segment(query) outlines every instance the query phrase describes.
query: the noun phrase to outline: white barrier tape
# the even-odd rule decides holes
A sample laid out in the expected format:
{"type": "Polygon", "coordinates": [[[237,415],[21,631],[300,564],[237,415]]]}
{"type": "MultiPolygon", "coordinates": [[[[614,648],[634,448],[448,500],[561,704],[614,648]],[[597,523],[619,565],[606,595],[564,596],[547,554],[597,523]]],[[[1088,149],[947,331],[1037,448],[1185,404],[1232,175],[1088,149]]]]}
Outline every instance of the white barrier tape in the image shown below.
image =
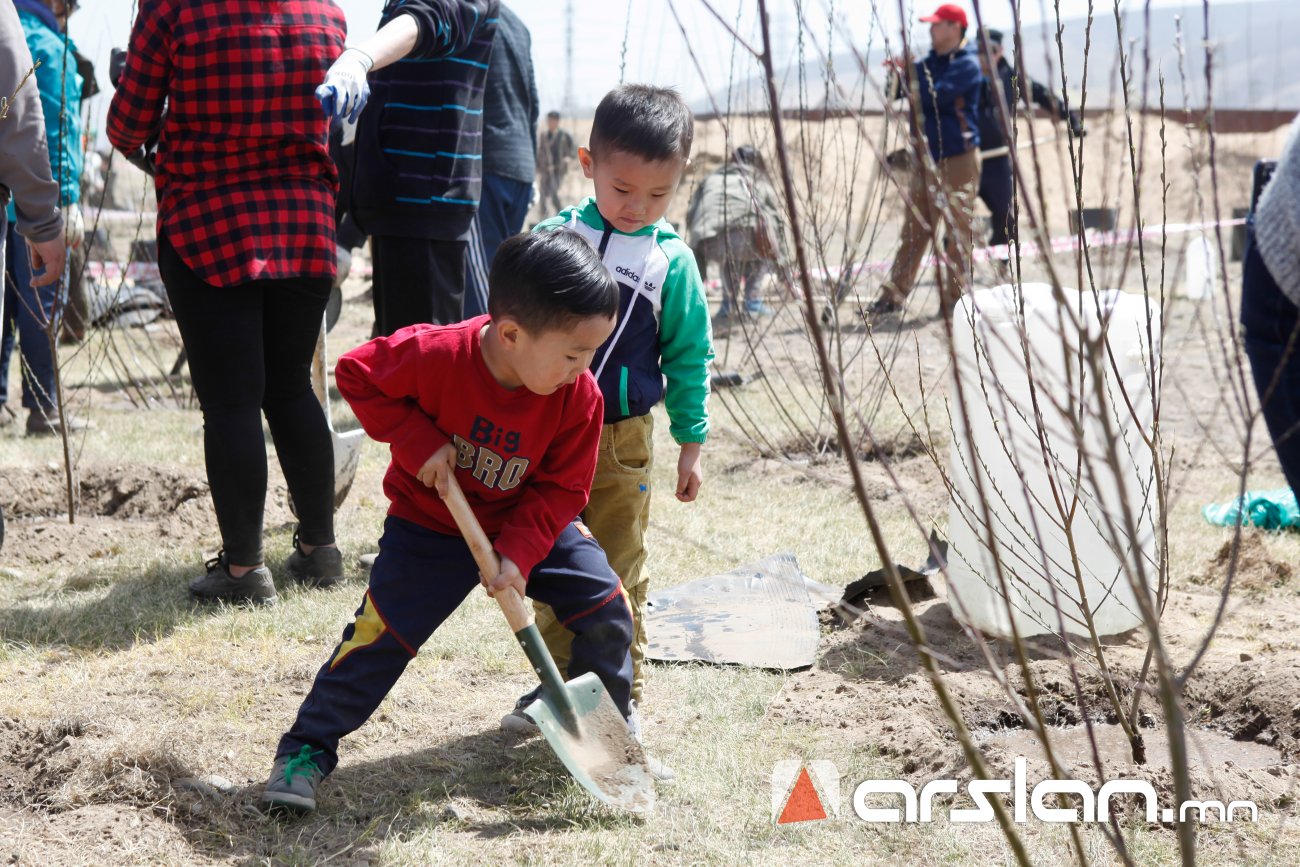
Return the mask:
{"type": "MultiPolygon", "coordinates": [[[[1107,231],[1086,229],[1082,242],[1092,249],[1126,244],[1141,239],[1209,230],[1219,227],[1231,228],[1245,223],[1244,217],[1224,220],[1195,223],[1175,223],[1150,226],[1142,230],[1121,230],[1107,231]]],[[[1015,255],[1015,245],[998,245],[977,248],[972,251],[972,262],[977,263],[1008,260],[1015,255]]],[[[1078,234],[1051,238],[1048,246],[1052,254],[1077,251],[1081,243],[1078,234]]],[[[887,272],[892,265],[892,259],[860,264],[852,268],[851,277],[866,272],[887,272]]],[[[1019,255],[1022,260],[1037,258],[1042,254],[1039,246],[1032,241],[1019,244],[1019,255]]],[[[841,267],[812,271],[813,279],[838,280],[844,271],[841,267]]],[[[933,267],[938,259],[932,254],[923,259],[922,268],[933,267]]]]}
{"type": "Polygon", "coordinates": [[[93,260],[88,260],[85,266],[85,275],[96,281],[104,280],[111,283],[118,282],[124,277],[136,282],[161,282],[157,262],[131,262],[124,270],[121,264],[111,261],[105,262],[93,260]]]}

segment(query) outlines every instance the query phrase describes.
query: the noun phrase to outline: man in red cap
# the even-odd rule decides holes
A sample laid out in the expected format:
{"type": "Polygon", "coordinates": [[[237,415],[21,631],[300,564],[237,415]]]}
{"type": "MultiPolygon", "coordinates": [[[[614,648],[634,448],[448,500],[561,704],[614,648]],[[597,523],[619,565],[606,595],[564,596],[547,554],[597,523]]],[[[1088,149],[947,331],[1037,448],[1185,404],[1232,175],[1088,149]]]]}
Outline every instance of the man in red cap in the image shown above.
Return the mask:
{"type": "Polygon", "coordinates": [[[983,77],[978,60],[966,41],[967,17],[963,8],[947,3],[919,21],[930,23],[932,50],[924,60],[913,62],[907,57],[892,58],[885,63],[895,69],[899,78],[897,96],[910,98],[914,154],[918,159],[911,174],[900,247],[879,297],[867,307],[868,318],[875,319],[899,312],[914,285],[930,243],[943,233],[943,253],[939,258],[941,310],[946,317],[970,282],[970,253],[972,245],[972,208],[980,177],[979,138],[980,97],[983,77]]]}

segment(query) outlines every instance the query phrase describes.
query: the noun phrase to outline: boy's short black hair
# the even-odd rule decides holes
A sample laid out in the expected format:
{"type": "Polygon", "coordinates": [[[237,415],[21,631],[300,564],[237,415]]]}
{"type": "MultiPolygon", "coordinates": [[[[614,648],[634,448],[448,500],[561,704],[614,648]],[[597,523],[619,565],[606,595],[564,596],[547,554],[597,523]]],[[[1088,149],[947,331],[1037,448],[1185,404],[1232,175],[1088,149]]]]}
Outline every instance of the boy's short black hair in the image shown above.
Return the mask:
{"type": "Polygon", "coordinates": [[[557,110],[551,110],[546,115],[548,119],[555,119],[557,120],[561,118],[561,113],[557,110]]]}
{"type": "Polygon", "coordinates": [[[582,319],[593,317],[613,318],[617,313],[619,297],[617,284],[597,253],[586,240],[572,230],[559,230],[520,234],[507,239],[497,250],[488,277],[489,290],[488,311],[494,321],[508,316],[533,335],[565,328],[582,319]]]}
{"type": "Polygon", "coordinates": [[[651,162],[661,162],[674,159],[685,161],[689,159],[693,138],[693,115],[676,90],[642,84],[624,84],[609,92],[597,107],[590,136],[590,149],[597,160],[605,152],[624,152],[651,162]]]}

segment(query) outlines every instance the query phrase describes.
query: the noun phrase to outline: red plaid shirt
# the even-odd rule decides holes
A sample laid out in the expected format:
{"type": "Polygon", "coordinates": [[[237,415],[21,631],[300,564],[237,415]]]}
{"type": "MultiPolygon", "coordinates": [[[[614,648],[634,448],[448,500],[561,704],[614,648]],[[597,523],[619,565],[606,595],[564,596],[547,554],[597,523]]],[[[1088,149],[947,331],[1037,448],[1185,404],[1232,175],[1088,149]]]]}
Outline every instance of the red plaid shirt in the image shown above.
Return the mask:
{"type": "Polygon", "coordinates": [[[346,34],[345,16],[331,0],[141,0],[128,48],[128,59],[108,115],[108,136],[116,149],[132,153],[162,126],[157,158],[158,226],[191,269],[210,285],[229,286],[259,279],[335,276],[335,206],[338,178],[327,149],[328,123],[313,92],[342,50],[346,34]]]}

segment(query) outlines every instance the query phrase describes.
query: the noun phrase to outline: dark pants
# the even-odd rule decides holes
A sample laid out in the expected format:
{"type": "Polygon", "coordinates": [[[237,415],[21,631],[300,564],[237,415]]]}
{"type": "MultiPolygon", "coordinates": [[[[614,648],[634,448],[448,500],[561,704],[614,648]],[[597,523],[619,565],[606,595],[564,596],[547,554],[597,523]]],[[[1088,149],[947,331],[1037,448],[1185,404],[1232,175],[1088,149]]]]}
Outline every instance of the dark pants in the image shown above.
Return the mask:
{"type": "Polygon", "coordinates": [[[50,414],[57,405],[55,377],[55,357],[52,351],[48,329],[63,283],[62,279],[40,287],[31,286],[32,275],[27,244],[13,226],[8,226],[5,248],[5,289],[3,335],[0,339],[0,406],[6,402],[8,391],[8,375],[16,336],[22,362],[22,407],[50,414]]]}
{"type": "Polygon", "coordinates": [[[564,206],[560,196],[560,191],[564,178],[564,174],[558,174],[542,173],[539,178],[539,203],[544,214],[548,216],[558,214],[564,206]]]}
{"type": "Polygon", "coordinates": [[[991,235],[989,241],[990,245],[1006,245],[1016,238],[1016,225],[1013,202],[1014,194],[1014,180],[1011,161],[1007,155],[986,160],[982,163],[980,183],[978,195],[991,212],[991,235]]]}
{"type": "Polygon", "coordinates": [[[488,274],[497,249],[504,240],[520,232],[527,216],[532,184],[489,173],[483,180],[482,195],[468,244],[466,268],[467,278],[464,300],[464,317],[468,319],[487,312],[488,286],[488,274]]]}
{"type": "Polygon", "coordinates": [[[1288,484],[1295,491],[1300,492],[1300,332],[1300,311],[1281,291],[1258,252],[1253,233],[1248,231],[1244,261],[1241,312],[1245,349],[1249,359],[1264,418],[1288,484]]]}
{"type": "MultiPolygon", "coordinates": [[[[326,774],[336,766],[339,739],[357,729],[370,717],[422,645],[479,584],[478,569],[464,541],[391,516],[387,520],[367,589],[353,622],[344,629],[341,642],[320,671],[291,728],[278,743],[277,757],[298,752],[304,744],[321,752],[313,758],[326,774]]],[[[548,556],[535,567],[528,582],[528,597],[551,605],[575,636],[568,678],[595,671],[624,717],[629,713],[632,667],[629,650],[633,628],[632,614],[623,590],[599,545],[571,523],[560,535],[548,556]]]]}
{"type": "Polygon", "coordinates": [[[371,239],[373,274],[373,299],[377,336],[386,336],[405,326],[420,323],[449,324],[462,321],[465,278],[465,242],[374,235],[371,239]]]}
{"type": "Polygon", "coordinates": [[[239,566],[262,563],[262,530],[267,481],[267,457],[261,417],[265,413],[299,521],[299,538],[307,546],[333,543],[333,443],[324,413],[310,385],[310,365],[331,283],[327,278],[263,280],[230,287],[212,287],[191,271],[165,237],[159,237],[159,267],[186,350],[192,382],[203,413],[205,459],[213,502],[229,563],[239,566]]]}

